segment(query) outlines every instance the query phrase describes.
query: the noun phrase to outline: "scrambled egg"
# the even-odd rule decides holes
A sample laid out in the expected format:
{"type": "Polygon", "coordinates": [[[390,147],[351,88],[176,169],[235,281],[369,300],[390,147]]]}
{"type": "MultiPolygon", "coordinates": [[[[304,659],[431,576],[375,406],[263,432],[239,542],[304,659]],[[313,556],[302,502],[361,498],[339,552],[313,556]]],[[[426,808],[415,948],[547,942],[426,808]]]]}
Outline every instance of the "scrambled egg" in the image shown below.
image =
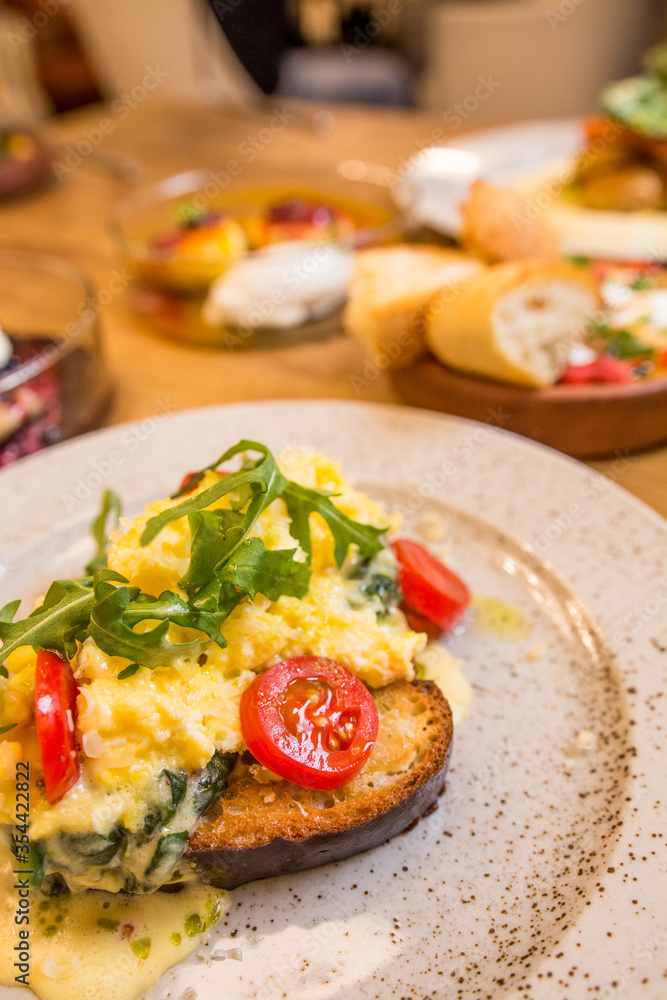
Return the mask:
{"type": "MultiPolygon", "coordinates": [[[[253,602],[247,597],[222,625],[227,648],[211,644],[196,662],[182,658],[153,670],[141,668],[132,677],[119,681],[116,674],[130,661],[105,655],[89,637],[79,649],[72,666],[79,685],[77,735],[84,754],[81,779],[61,801],[50,807],[41,796],[32,796],[31,837],[39,839],[60,831],[91,828],[101,832],[117,822],[134,831],[144,815],[142,791],[163,767],[191,772],[203,767],[216,751],[242,751],[238,701],[257,671],[294,655],[315,654],[338,660],[369,686],[383,686],[399,678],[413,679],[413,658],[424,648],[426,637],[407,628],[400,612],[380,623],[373,605],[357,607],[349,600],[350,580],[335,566],[333,538],[328,526],[318,514],[311,515],[313,573],[308,594],[303,600],[284,596],[273,603],[259,594],[253,602]]],[[[139,541],[147,520],[174,504],[165,499],[148,505],[143,513],[117,533],[109,555],[109,566],[147,593],[158,597],[165,590],[179,591],[178,582],[189,566],[190,538],[187,517],[169,524],[145,547],[139,541]]],[[[16,759],[39,760],[31,724],[35,652],[24,646],[7,659],[11,678],[0,685],[0,724],[18,722],[17,728],[0,745],[0,822],[11,822],[16,759]]],[[[398,519],[388,517],[382,507],[352,487],[343,479],[338,464],[318,455],[292,453],[281,461],[281,472],[300,485],[333,491],[336,507],[355,520],[378,527],[398,528],[398,519]]],[[[252,532],[270,549],[296,547],[283,501],[278,498],[262,513],[252,532]]],[[[209,472],[198,489],[206,489],[221,477],[209,472]]],[[[215,506],[229,505],[227,496],[215,506]]]]}

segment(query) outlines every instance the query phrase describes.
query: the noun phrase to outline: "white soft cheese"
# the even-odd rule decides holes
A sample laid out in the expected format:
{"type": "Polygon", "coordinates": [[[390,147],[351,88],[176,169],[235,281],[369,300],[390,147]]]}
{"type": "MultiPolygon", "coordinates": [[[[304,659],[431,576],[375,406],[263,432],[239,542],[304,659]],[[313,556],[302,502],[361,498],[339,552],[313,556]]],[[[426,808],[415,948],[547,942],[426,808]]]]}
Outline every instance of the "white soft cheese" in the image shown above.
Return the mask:
{"type": "Polygon", "coordinates": [[[612,325],[616,328],[621,329],[643,321],[649,325],[663,329],[667,328],[667,288],[657,288],[633,293],[625,302],[619,304],[612,317],[612,325]]]}
{"type": "Polygon", "coordinates": [[[212,326],[231,324],[249,328],[264,327],[284,328],[324,317],[344,303],[352,266],[352,253],[325,243],[318,244],[293,241],[269,246],[231,267],[212,284],[202,310],[203,321],[212,326]]]}

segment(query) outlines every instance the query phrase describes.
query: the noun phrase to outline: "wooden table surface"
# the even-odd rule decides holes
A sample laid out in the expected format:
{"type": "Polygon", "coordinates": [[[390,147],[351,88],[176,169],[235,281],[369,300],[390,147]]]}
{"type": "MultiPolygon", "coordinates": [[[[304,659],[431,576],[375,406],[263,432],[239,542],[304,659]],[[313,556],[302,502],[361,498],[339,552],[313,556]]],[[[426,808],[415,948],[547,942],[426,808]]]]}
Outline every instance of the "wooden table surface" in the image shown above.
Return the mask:
{"type": "MultiPolygon", "coordinates": [[[[276,98],[275,106],[251,110],[219,109],[163,103],[153,96],[132,108],[127,104],[87,108],[49,124],[49,134],[57,145],[60,179],[39,192],[0,209],[0,248],[37,248],[63,255],[87,270],[109,301],[100,311],[106,355],[115,385],[115,399],[107,421],[114,423],[195,406],[252,399],[322,397],[397,403],[401,402],[383,372],[372,380],[362,379],[365,359],[360,347],[335,329],[327,339],[234,353],[186,346],[147,334],[128,310],[123,291],[117,295],[122,266],[107,224],[112,207],[130,188],[102,167],[94,155],[77,162],[78,151],[93,147],[97,153],[134,158],[144,165],[148,181],[196,167],[218,168],[234,158],[247,162],[251,147],[257,151],[251,169],[303,169],[329,168],[346,158],[368,159],[396,168],[420,147],[442,136],[442,117],[429,113],[330,107],[286,106],[276,98]]],[[[667,447],[646,453],[590,463],[660,512],[667,516],[667,447]]]]}

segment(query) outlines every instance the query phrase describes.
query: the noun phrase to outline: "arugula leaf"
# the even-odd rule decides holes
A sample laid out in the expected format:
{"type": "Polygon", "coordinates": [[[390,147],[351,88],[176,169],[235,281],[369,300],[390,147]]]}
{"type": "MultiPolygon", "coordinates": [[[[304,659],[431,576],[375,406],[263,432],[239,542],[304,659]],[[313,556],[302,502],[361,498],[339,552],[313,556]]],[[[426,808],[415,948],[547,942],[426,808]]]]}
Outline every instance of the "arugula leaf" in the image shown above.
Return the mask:
{"type": "Polygon", "coordinates": [[[96,570],[107,566],[107,559],[110,542],[108,536],[107,525],[109,521],[109,516],[112,515],[111,530],[115,530],[118,526],[122,510],[121,500],[113,490],[106,489],[103,495],[100,512],[91,525],[91,532],[97,546],[96,554],[86,567],[86,573],[92,575],[96,570]]]}
{"type": "Polygon", "coordinates": [[[126,679],[134,675],[140,668],[139,663],[131,663],[120,671],[117,676],[117,679],[121,680],[126,679]]]}
{"type": "Polygon", "coordinates": [[[304,488],[284,478],[267,446],[243,439],[198,473],[193,473],[179,495],[230,458],[244,452],[243,466],[196,496],[191,496],[147,521],[140,543],[147,546],[167,524],[187,516],[192,540],[189,567],[179,582],[188,599],[166,590],[157,598],[141,592],[124,577],[106,568],[108,546],[107,529],[110,519],[117,524],[121,509],[118,497],[108,489],[104,495],[101,510],[92,527],[98,552],[87,568],[91,575],[77,580],[59,580],[51,585],[41,606],[22,622],[13,620],[21,602],[15,600],[0,610],[0,674],[8,676],[2,662],[10,652],[22,645],[58,650],[70,659],[88,634],[106,654],[126,658],[129,662],[118,677],[131,677],[142,665],[153,669],[178,656],[198,657],[213,641],[223,648],[227,643],[220,630],[224,621],[242,599],[260,593],[273,601],[284,595],[302,598],[307,593],[311,574],[312,546],[309,519],[312,512],[320,513],[332,531],[336,563],[340,568],[353,544],[367,560],[385,547],[381,537],[387,531],[352,521],[333,504],[327,491],[304,488]],[[291,521],[290,532],[307,556],[306,561],[296,560],[297,549],[268,550],[259,538],[248,536],[261,513],[278,497],[283,497],[291,521]],[[167,639],[170,623],[204,634],[174,644],[167,639]],[[206,509],[226,495],[230,506],[214,510],[206,509]],[[158,622],[148,632],[135,631],[140,622],[158,622]]]}
{"type": "Polygon", "coordinates": [[[639,356],[644,357],[651,357],[655,352],[653,348],[645,344],[634,336],[630,330],[625,329],[621,329],[617,331],[607,331],[607,341],[606,350],[615,357],[622,359],[631,359],[639,356]]]}
{"type": "MultiPolygon", "coordinates": [[[[87,627],[95,601],[92,577],[79,579],[55,581],[49,589],[42,605],[23,621],[13,622],[13,617],[21,602],[13,601],[0,610],[0,638],[3,644],[0,650],[0,661],[4,662],[13,650],[24,645],[55,650],[61,652],[70,660],[76,651],[76,636],[87,627]]],[[[6,668],[0,667],[3,676],[7,676],[6,668]]]]}
{"type": "Polygon", "coordinates": [[[237,511],[221,509],[214,511],[195,511],[188,515],[191,538],[191,555],[188,570],[178,583],[189,596],[207,584],[215,575],[215,569],[244,537],[244,515],[237,511]]]}
{"type": "Polygon", "coordinates": [[[0,734],[4,734],[15,728],[16,728],[17,724],[15,723],[13,724],[8,725],[1,727],[0,728],[0,734]]]}
{"type": "Polygon", "coordinates": [[[259,592],[273,602],[283,595],[303,598],[308,591],[311,573],[310,563],[295,560],[296,549],[267,550],[260,538],[253,537],[242,542],[226,565],[219,572],[219,579],[239,587],[253,599],[259,592]]]}
{"type": "Polygon", "coordinates": [[[129,586],[115,586],[107,579],[96,581],[95,603],[92,609],[88,630],[90,635],[101,650],[109,655],[125,657],[134,663],[154,669],[178,656],[188,656],[195,659],[214,641],[223,646],[227,643],[220,632],[220,626],[227,615],[226,610],[210,612],[198,610],[170,591],[166,591],[157,598],[142,593],[138,588],[129,586]],[[198,637],[184,642],[172,643],[166,638],[171,623],[204,632],[206,637],[198,637]],[[158,620],[159,624],[147,632],[134,632],[135,625],[147,620],[158,620]]]}
{"type": "Polygon", "coordinates": [[[289,481],[282,495],[291,521],[290,532],[310,558],[312,554],[309,519],[311,513],[317,512],[325,519],[333,535],[335,546],[334,553],[337,566],[341,567],[346,557],[350,544],[356,544],[363,556],[370,557],[382,549],[384,544],[381,537],[389,528],[376,528],[353,521],[338,509],[330,500],[331,495],[321,490],[307,488],[289,481]]]}
{"type": "Polygon", "coordinates": [[[142,545],[148,545],[166,525],[180,518],[202,510],[245,484],[256,485],[257,491],[250,502],[243,521],[243,535],[248,533],[263,510],[284,491],[287,482],[279,471],[275,459],[267,447],[257,442],[242,440],[204,469],[202,474],[216,468],[223,463],[241,452],[250,451],[258,452],[264,457],[251,468],[245,468],[224,477],[215,485],[150,519],[147,523],[140,540],[142,545]]]}

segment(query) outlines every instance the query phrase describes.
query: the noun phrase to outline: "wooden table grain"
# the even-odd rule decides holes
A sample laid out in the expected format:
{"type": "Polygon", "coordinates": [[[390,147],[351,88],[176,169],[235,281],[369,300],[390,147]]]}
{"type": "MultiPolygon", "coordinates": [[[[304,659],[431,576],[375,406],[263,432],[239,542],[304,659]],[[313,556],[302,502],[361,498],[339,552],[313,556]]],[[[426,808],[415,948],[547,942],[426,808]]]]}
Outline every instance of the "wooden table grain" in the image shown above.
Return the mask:
{"type": "MultiPolygon", "coordinates": [[[[333,326],[329,335],[315,342],[296,342],[234,353],[183,345],[148,334],[128,309],[124,291],[125,275],[107,222],[114,204],[130,189],[110,171],[104,157],[132,158],[144,165],[147,182],[200,166],[219,170],[233,160],[267,172],[295,168],[316,171],[348,158],[367,159],[397,169],[418,149],[446,136],[441,116],[429,113],[357,108],[286,105],[278,99],[252,110],[165,103],[153,96],[145,100],[90,107],[49,123],[49,135],[55,145],[58,179],[42,191],[3,206],[0,212],[0,248],[37,248],[65,256],[88,271],[99,289],[105,350],[116,393],[107,422],[115,423],[207,404],[270,398],[330,398],[401,403],[384,372],[376,371],[370,379],[362,349],[333,326]]],[[[667,447],[638,455],[620,455],[590,464],[663,514],[667,516],[667,447]]],[[[475,119],[466,125],[480,128],[484,121],[475,119]]]]}

